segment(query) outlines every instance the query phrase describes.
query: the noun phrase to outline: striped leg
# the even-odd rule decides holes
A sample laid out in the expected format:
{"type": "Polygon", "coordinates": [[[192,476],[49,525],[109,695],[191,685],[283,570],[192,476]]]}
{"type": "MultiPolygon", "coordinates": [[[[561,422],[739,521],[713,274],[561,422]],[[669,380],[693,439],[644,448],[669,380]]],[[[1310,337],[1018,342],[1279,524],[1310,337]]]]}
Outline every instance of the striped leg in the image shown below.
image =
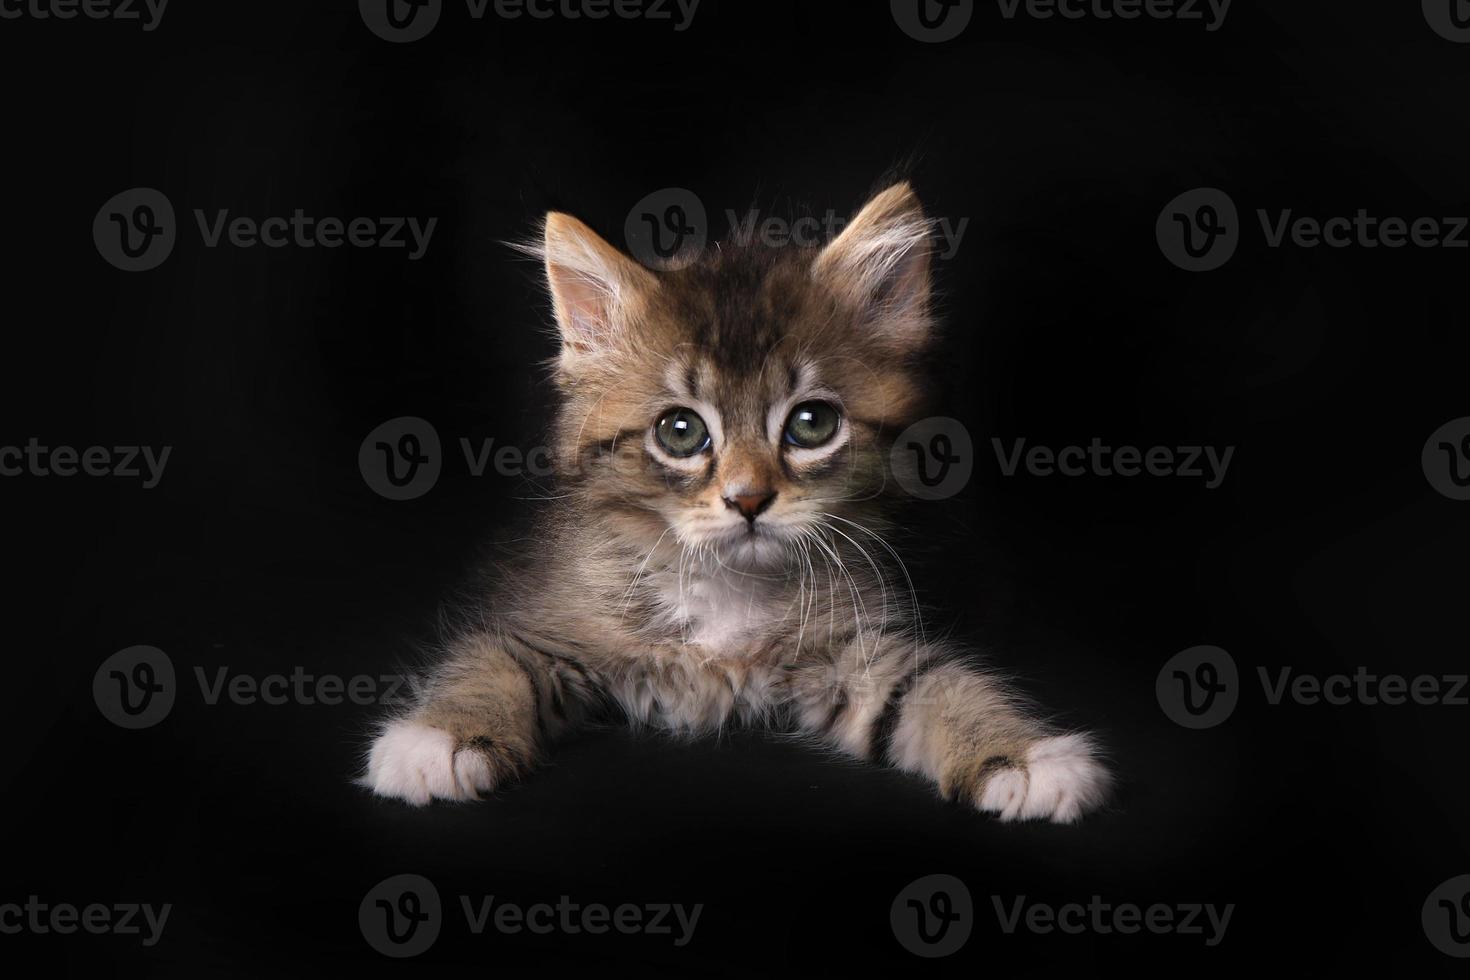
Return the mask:
{"type": "Polygon", "coordinates": [[[950,657],[941,647],[917,648],[912,638],[864,636],[834,652],[832,663],[793,670],[793,700],[799,724],[847,753],[929,776],[947,798],[965,801],[1004,820],[1037,818],[1070,823],[1103,801],[1110,779],[1087,735],[1057,733],[1035,718],[998,679],[950,657]]]}
{"type": "Polygon", "coordinates": [[[517,638],[476,633],[455,641],[445,662],[437,668],[417,706],[406,715],[388,722],[372,745],[364,781],[378,794],[422,806],[432,799],[471,800],[533,767],[547,743],[576,724],[599,687],[586,669],[573,660],[548,653],[517,638]]]}

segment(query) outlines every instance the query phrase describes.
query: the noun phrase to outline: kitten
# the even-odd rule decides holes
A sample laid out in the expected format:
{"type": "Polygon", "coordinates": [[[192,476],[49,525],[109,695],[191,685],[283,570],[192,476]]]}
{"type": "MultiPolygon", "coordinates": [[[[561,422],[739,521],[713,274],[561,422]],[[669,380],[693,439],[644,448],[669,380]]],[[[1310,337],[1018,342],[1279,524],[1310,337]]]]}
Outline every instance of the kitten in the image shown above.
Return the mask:
{"type": "Polygon", "coordinates": [[[553,437],[559,486],[530,552],[504,570],[469,627],[452,640],[411,712],[387,722],[370,749],[365,781],[377,794],[409,801],[470,800],[531,769],[550,743],[602,706],[615,705],[632,721],[689,733],[716,731],[730,720],[760,722],[806,732],[844,753],[926,775],[944,795],[1008,819],[1071,821],[1101,803],[1110,781],[1090,737],[1047,726],[996,678],[969,665],[950,646],[925,640],[902,564],[879,534],[897,496],[887,460],[894,435],[922,416],[929,386],[921,367],[934,335],[930,279],[933,228],[910,186],[900,183],[875,196],[833,241],[821,248],[724,247],[709,250],[677,269],[653,270],[634,262],[573,217],[553,212],[545,220],[543,258],[561,344],[554,371],[562,399],[553,437]]]}

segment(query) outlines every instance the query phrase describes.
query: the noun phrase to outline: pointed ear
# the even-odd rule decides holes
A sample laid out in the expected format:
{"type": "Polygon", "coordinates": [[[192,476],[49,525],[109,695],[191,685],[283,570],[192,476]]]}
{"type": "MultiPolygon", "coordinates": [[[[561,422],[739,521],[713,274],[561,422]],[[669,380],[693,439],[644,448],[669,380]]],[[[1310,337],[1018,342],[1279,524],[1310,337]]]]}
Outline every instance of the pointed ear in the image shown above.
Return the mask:
{"type": "Polygon", "coordinates": [[[564,365],[580,356],[592,354],[615,346],[626,335],[630,318],[635,317],[644,297],[658,286],[654,275],[613,247],[578,219],[563,213],[551,212],[545,219],[543,254],[548,284],[562,341],[562,358],[564,365]]]}
{"type": "Polygon", "coordinates": [[[812,274],[860,312],[863,322],[890,344],[907,351],[922,345],[932,333],[930,268],[933,249],[932,221],[925,217],[920,201],[909,184],[903,181],[886,189],[874,197],[816,259],[812,274]]]}

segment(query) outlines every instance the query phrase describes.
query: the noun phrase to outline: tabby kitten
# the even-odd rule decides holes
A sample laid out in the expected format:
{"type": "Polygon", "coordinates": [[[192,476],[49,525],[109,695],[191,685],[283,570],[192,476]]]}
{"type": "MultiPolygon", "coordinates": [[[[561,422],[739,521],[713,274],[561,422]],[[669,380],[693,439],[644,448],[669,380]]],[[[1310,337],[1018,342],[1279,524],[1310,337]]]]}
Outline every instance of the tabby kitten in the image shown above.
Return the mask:
{"type": "Polygon", "coordinates": [[[365,781],[377,794],[409,801],[471,800],[532,768],[549,744],[599,707],[618,706],[630,720],[688,733],[716,731],[729,721],[756,721],[810,734],[842,752],[925,775],[945,794],[1002,818],[1074,821],[1104,798],[1109,778],[1089,737],[1055,730],[1032,713],[998,679],[969,665],[950,646],[925,639],[903,565],[879,533],[896,494],[888,456],[895,434],[923,415],[929,383],[920,367],[934,337],[929,278],[934,231],[911,187],[901,182],[876,195],[833,241],[819,249],[752,245],[711,249],[676,269],[651,270],[627,257],[568,214],[547,215],[542,257],[562,346],[554,370],[562,398],[553,436],[558,485],[530,552],[508,568],[447,649],[411,711],[386,723],[370,749],[365,781]]]}

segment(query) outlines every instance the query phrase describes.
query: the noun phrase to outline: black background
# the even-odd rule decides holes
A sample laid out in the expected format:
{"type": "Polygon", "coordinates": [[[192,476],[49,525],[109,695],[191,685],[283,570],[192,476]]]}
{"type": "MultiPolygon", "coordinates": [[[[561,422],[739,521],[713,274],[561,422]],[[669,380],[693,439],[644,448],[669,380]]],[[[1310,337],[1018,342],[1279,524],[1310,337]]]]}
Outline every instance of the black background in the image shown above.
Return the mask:
{"type": "Polygon", "coordinates": [[[1419,464],[1425,439],[1467,409],[1464,250],[1266,247],[1254,211],[1439,218],[1470,213],[1470,49],[1435,35],[1416,4],[1234,3],[1220,31],[1180,20],[1007,20],[985,2],[959,40],[926,45],[900,32],[885,4],[703,2],[686,32],[665,22],[472,19],[453,1],[429,38],[398,46],[371,35],[352,3],[174,3],[155,32],[112,21],[0,20],[7,186],[1,444],[173,446],[163,481],[23,476],[0,480],[8,622],[3,901],[173,903],[161,943],[122,936],[0,935],[65,972],[167,975],[392,968],[359,934],[357,903],[383,877],[413,871],[435,881],[449,917],[436,945],[412,963],[515,972],[577,966],[683,975],[814,974],[844,968],[1045,977],[1061,967],[1164,968],[1216,976],[1262,965],[1378,964],[1435,976],[1458,966],[1425,940],[1419,910],[1433,887],[1470,869],[1464,706],[1268,705],[1255,671],[1463,673],[1470,506],[1432,491],[1419,464]],[[467,474],[457,439],[536,446],[549,400],[539,362],[554,352],[535,268],[506,248],[551,207],[573,211],[619,245],[629,207],[663,186],[697,192],[721,237],[726,209],[850,214],[894,167],[906,168],[932,214],[970,221],[956,257],[937,266],[948,328],[945,402],[976,439],[976,477],[957,499],[917,505],[909,551],[933,626],[977,642],[1064,719],[1103,734],[1122,780],[1114,807],[1076,827],[1006,826],[941,802],[916,778],[828,759],[782,737],[745,732],[699,743],[597,730],[564,745],[547,768],[480,805],[419,810],[374,799],[352,784],[376,709],[362,706],[205,704],[193,672],[390,673],[432,634],[437,609],[488,542],[513,537],[538,490],[515,478],[467,474]],[[680,949],[662,936],[470,935],[457,895],[515,902],[704,903],[694,941],[680,949]],[[428,254],[411,263],[402,250],[203,247],[192,209],[236,215],[438,216],[428,254]],[[1085,445],[1094,435],[1113,445],[1237,447],[1220,489],[1190,479],[1001,476],[989,440],[1085,445]],[[1003,933],[991,901],[1235,904],[1225,941],[1209,949],[1201,936],[1003,933]],[[400,414],[431,419],[450,451],[439,486],[415,502],[388,502],[363,483],[356,452],[368,430],[400,414]],[[102,202],[135,185],[161,189],[179,212],[180,243],[159,269],[127,274],[103,262],[89,231],[102,202]],[[1221,270],[1188,274],[1160,254],[1153,223],[1167,200],[1198,185],[1227,190],[1244,224],[1240,249],[1221,270]],[[1165,659],[1197,643],[1224,646],[1242,669],[1241,706],[1218,728],[1186,731],[1161,712],[1153,682],[1165,659]],[[166,650],[181,678],[170,717],[142,732],[114,728],[91,701],[91,676],[107,655],[137,643],[166,650]],[[954,957],[924,961],[903,950],[889,928],[889,903],[917,876],[958,875],[976,900],[975,934],[954,957]]]}

